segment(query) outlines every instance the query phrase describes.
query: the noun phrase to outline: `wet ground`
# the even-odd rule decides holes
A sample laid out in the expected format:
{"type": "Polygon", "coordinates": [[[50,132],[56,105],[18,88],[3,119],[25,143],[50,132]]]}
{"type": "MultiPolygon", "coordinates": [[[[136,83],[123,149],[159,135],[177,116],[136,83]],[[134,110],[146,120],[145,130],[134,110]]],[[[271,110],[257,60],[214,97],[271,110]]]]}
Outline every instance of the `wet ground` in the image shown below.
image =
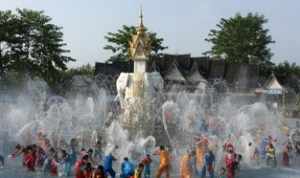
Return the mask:
{"type": "MultiPolygon", "coordinates": [[[[238,175],[237,178],[300,178],[300,169],[294,168],[261,168],[257,169],[251,169],[241,170],[238,175]]],[[[31,173],[27,172],[19,163],[21,162],[14,160],[8,160],[6,165],[5,168],[0,168],[0,178],[53,178],[52,176],[48,176],[43,174],[40,172],[31,173]]],[[[180,176],[177,175],[173,175],[172,178],[176,178],[180,176]]]]}

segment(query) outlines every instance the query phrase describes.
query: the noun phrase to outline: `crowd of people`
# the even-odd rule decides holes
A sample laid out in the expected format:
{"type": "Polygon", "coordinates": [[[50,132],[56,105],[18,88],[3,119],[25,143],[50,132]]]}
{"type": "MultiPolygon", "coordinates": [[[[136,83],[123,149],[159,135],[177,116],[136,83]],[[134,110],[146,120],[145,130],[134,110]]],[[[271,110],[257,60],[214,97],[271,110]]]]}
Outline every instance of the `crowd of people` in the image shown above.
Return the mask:
{"type": "MultiPolygon", "coordinates": [[[[99,140],[93,148],[87,149],[83,148],[77,151],[76,139],[72,139],[68,148],[56,147],[52,146],[49,140],[45,135],[39,133],[35,144],[24,146],[18,144],[10,156],[12,159],[22,155],[22,164],[29,172],[42,171],[45,175],[65,177],[86,178],[105,178],[109,177],[132,178],[147,178],[154,177],[159,178],[163,176],[170,178],[172,173],[172,177],[188,178],[197,177],[203,178],[207,177],[212,178],[235,178],[240,168],[240,164],[244,157],[236,151],[235,143],[230,139],[225,142],[222,146],[223,153],[222,154],[221,162],[217,162],[215,150],[210,147],[210,141],[208,137],[202,136],[195,137],[193,146],[183,152],[180,157],[174,158],[171,151],[166,146],[161,146],[152,153],[147,153],[137,160],[131,160],[126,156],[122,161],[114,155],[112,151],[108,153],[104,154],[102,150],[101,142],[99,140]],[[159,164],[155,166],[152,159],[159,158],[159,164]],[[121,162],[120,169],[116,171],[115,168],[117,166],[116,161],[121,162]],[[173,166],[179,166],[177,169],[173,166]],[[178,164],[174,163],[178,160],[178,164]],[[217,167],[217,163],[221,165],[217,167]]],[[[278,154],[274,145],[277,141],[270,136],[261,140],[261,143],[257,144],[249,143],[247,147],[255,147],[251,153],[251,161],[258,164],[264,162],[267,166],[276,167],[278,163],[277,158],[278,154]]],[[[290,166],[291,162],[291,156],[295,151],[299,156],[300,152],[300,147],[295,146],[289,141],[282,151],[282,166],[290,166]]],[[[0,155],[0,166],[4,166],[4,158],[0,155]]],[[[114,150],[118,149],[118,146],[115,146],[114,150]]]]}

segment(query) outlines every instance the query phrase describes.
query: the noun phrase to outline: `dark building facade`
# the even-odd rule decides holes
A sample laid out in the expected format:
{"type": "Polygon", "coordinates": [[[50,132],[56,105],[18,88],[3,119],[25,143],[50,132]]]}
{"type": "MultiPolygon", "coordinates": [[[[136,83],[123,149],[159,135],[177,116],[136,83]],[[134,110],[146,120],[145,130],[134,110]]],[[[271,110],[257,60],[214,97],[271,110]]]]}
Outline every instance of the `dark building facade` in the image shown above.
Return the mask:
{"type": "MultiPolygon", "coordinates": [[[[256,65],[246,64],[232,64],[220,59],[214,59],[207,57],[192,57],[188,54],[176,55],[166,54],[159,57],[154,57],[149,61],[147,71],[149,72],[158,71],[164,79],[166,87],[176,84],[181,85],[183,89],[193,90],[200,82],[206,82],[213,84],[217,81],[225,81],[228,89],[233,90],[238,90],[249,91],[253,90],[259,86],[258,79],[259,79],[258,72],[258,68],[256,65]]],[[[108,80],[107,85],[111,85],[111,89],[115,88],[116,81],[121,72],[133,72],[133,61],[127,62],[105,63],[97,62],[95,68],[96,77],[97,77],[100,83],[104,80],[108,80]]]]}

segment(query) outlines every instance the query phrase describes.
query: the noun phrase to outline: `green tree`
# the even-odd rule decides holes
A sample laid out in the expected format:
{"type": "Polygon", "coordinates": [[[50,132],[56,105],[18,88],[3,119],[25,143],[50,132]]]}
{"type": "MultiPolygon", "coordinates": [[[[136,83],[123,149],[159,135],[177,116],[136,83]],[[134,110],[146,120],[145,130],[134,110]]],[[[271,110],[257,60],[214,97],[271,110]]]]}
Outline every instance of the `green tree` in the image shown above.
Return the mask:
{"type": "MultiPolygon", "coordinates": [[[[116,33],[109,32],[105,37],[105,38],[109,44],[104,47],[105,50],[110,50],[113,54],[109,60],[107,60],[113,62],[116,61],[126,61],[128,60],[128,56],[129,42],[130,41],[133,34],[136,34],[136,28],[133,26],[129,26],[123,25],[121,30],[120,28],[116,33]]],[[[151,41],[152,53],[153,55],[157,55],[162,51],[168,47],[164,46],[163,47],[163,43],[164,39],[157,36],[157,33],[152,32],[148,32],[151,41]]]]}
{"type": "Polygon", "coordinates": [[[71,79],[73,76],[78,75],[83,75],[93,77],[95,72],[95,67],[90,65],[91,64],[86,64],[88,65],[83,65],[78,67],[69,69],[63,72],[64,78],[67,79],[71,79]]]}
{"type": "Polygon", "coordinates": [[[19,57],[20,54],[21,56],[21,52],[17,52],[16,47],[17,45],[21,43],[21,39],[19,34],[18,31],[20,28],[20,24],[15,14],[14,14],[10,11],[0,11],[0,76],[2,79],[7,72],[14,64],[15,59],[19,57]]]}
{"type": "Polygon", "coordinates": [[[233,17],[226,19],[222,18],[219,24],[217,24],[217,29],[211,29],[207,39],[204,39],[211,43],[212,47],[210,51],[206,52],[206,54],[209,54],[215,57],[223,58],[231,62],[243,63],[264,64],[269,64],[272,54],[270,49],[268,46],[269,44],[274,43],[271,36],[268,34],[269,30],[263,27],[267,20],[264,16],[256,14],[249,13],[246,17],[238,14],[233,17]]]}
{"type": "Polygon", "coordinates": [[[67,45],[63,41],[63,34],[61,31],[61,27],[51,23],[52,19],[41,11],[37,11],[25,9],[17,9],[15,13],[11,11],[0,11],[0,48],[1,70],[2,74],[9,70],[14,70],[20,72],[25,72],[35,76],[38,76],[47,81],[50,86],[59,81],[61,71],[67,70],[67,63],[71,61],[76,61],[72,58],[64,54],[70,52],[63,48],[67,45]]]}
{"type": "Polygon", "coordinates": [[[289,63],[288,61],[284,61],[275,66],[273,70],[275,74],[279,81],[284,82],[288,82],[289,78],[293,75],[300,77],[300,66],[299,66],[295,63],[289,63]]]}

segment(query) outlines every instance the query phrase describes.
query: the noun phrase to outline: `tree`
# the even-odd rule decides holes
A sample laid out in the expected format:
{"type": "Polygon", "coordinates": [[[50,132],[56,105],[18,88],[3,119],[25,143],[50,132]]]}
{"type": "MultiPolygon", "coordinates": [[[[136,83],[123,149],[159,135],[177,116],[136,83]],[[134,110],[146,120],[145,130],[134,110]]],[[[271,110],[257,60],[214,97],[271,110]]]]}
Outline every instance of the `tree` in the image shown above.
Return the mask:
{"type": "Polygon", "coordinates": [[[31,75],[38,76],[47,81],[49,85],[53,85],[59,81],[59,74],[63,71],[67,69],[67,63],[71,61],[75,61],[72,57],[64,55],[70,51],[63,48],[67,45],[63,41],[63,34],[61,31],[61,27],[51,23],[52,19],[41,11],[37,11],[25,9],[17,9],[15,13],[11,11],[0,11],[0,47],[1,73],[4,75],[5,71],[12,70],[29,73],[31,75]]]}
{"type": "MultiPolygon", "coordinates": [[[[116,33],[109,32],[105,37],[105,38],[109,44],[104,47],[105,50],[110,50],[113,54],[113,56],[107,61],[113,61],[111,62],[118,61],[124,61],[128,60],[129,41],[130,41],[133,34],[136,34],[136,28],[133,26],[129,26],[123,25],[121,30],[120,28],[116,33]]],[[[157,34],[153,32],[148,32],[151,42],[151,46],[153,55],[156,55],[168,47],[162,45],[164,40],[165,39],[157,37],[157,34]]]]}
{"type": "Polygon", "coordinates": [[[19,21],[16,16],[10,11],[0,11],[0,77],[3,78],[5,73],[7,73],[7,70],[12,67],[14,59],[18,57],[14,49],[17,44],[21,41],[19,36],[18,29],[20,29],[20,25],[19,21]]]}
{"type": "Polygon", "coordinates": [[[274,67],[273,71],[278,79],[282,82],[288,82],[289,78],[293,75],[300,77],[300,66],[296,65],[296,63],[290,63],[287,61],[285,61],[280,63],[274,67]]]}
{"type": "Polygon", "coordinates": [[[213,56],[223,58],[231,62],[244,63],[265,64],[269,64],[272,54],[270,49],[268,46],[269,44],[274,43],[271,36],[268,34],[269,30],[263,27],[267,20],[264,16],[250,13],[246,16],[242,16],[238,14],[233,17],[226,19],[222,18],[219,24],[217,24],[217,29],[211,29],[207,39],[204,39],[212,44],[212,49],[206,53],[213,56]]]}
{"type": "Polygon", "coordinates": [[[63,74],[65,79],[69,79],[76,75],[83,75],[93,77],[95,72],[95,67],[90,65],[91,64],[86,64],[88,65],[83,65],[76,68],[72,68],[67,70],[63,72],[65,74],[63,74]]]}

